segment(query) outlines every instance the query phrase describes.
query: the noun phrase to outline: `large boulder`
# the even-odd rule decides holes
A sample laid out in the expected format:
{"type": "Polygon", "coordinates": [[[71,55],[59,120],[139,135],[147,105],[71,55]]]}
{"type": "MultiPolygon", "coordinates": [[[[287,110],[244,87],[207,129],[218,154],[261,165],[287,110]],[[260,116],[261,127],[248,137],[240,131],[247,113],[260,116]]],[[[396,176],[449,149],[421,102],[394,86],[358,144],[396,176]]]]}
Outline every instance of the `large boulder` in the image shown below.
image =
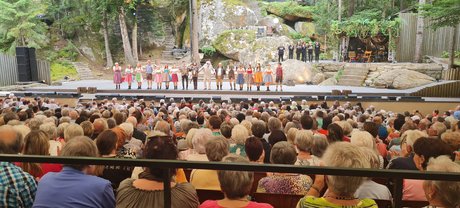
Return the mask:
{"type": "Polygon", "coordinates": [[[293,44],[292,40],[285,36],[280,36],[278,37],[275,36],[271,37],[265,37],[256,39],[253,44],[251,48],[247,50],[249,54],[240,53],[239,60],[245,63],[256,61],[256,62],[265,64],[266,63],[273,62],[278,60],[278,53],[277,49],[280,45],[284,45],[286,49],[285,58],[287,58],[287,49],[289,44],[293,44]]]}
{"type": "Polygon", "coordinates": [[[304,36],[308,35],[309,36],[316,33],[316,29],[314,23],[310,22],[296,22],[294,27],[295,29],[295,31],[304,36]]]}
{"type": "Polygon", "coordinates": [[[289,21],[297,21],[300,19],[312,19],[312,12],[310,7],[306,6],[299,5],[299,4],[293,1],[287,1],[285,2],[277,2],[267,3],[265,6],[267,13],[273,14],[282,18],[289,21]]]}
{"type": "Polygon", "coordinates": [[[213,42],[213,46],[218,52],[227,57],[245,64],[254,64],[258,63],[265,64],[271,62],[276,61],[278,57],[277,53],[277,49],[280,45],[284,45],[287,48],[289,44],[292,44],[292,40],[285,36],[264,37],[256,39],[255,36],[255,32],[251,30],[232,30],[228,31],[225,31],[218,36],[213,42]]]}
{"type": "Polygon", "coordinates": [[[209,45],[222,31],[240,28],[244,28],[248,26],[254,26],[258,24],[258,18],[255,12],[245,5],[244,1],[236,0],[210,0],[206,1],[201,1],[199,16],[200,14],[200,26],[201,30],[200,37],[200,45],[209,45]]]}
{"type": "Polygon", "coordinates": [[[256,36],[255,32],[250,30],[229,30],[221,33],[212,43],[213,46],[218,52],[227,57],[235,60],[239,60],[240,56],[240,52],[241,52],[245,49],[251,48],[253,46],[256,36]]]}
{"type": "Polygon", "coordinates": [[[385,70],[375,76],[372,80],[372,85],[379,87],[385,87],[397,89],[406,89],[420,86],[425,85],[431,83],[435,81],[435,79],[427,75],[414,71],[406,69],[398,69],[396,70],[385,70]]]}
{"type": "MultiPolygon", "coordinates": [[[[287,83],[292,81],[296,84],[304,84],[307,82],[313,82],[313,78],[315,77],[318,72],[308,63],[293,59],[288,59],[282,63],[283,71],[283,84],[287,84],[287,83]]],[[[277,63],[272,63],[272,69],[276,69],[277,65],[277,63]]]]}

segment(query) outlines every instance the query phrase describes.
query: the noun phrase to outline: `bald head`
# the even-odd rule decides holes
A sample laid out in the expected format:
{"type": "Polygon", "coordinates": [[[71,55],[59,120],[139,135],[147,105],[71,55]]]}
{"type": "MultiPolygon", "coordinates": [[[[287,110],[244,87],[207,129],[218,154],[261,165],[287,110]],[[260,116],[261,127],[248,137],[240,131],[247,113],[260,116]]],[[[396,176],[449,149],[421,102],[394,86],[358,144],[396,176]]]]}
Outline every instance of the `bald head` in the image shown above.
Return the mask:
{"type": "Polygon", "coordinates": [[[0,127],[0,154],[17,154],[20,152],[22,143],[22,139],[21,134],[15,131],[11,126],[6,125],[0,127]]]}

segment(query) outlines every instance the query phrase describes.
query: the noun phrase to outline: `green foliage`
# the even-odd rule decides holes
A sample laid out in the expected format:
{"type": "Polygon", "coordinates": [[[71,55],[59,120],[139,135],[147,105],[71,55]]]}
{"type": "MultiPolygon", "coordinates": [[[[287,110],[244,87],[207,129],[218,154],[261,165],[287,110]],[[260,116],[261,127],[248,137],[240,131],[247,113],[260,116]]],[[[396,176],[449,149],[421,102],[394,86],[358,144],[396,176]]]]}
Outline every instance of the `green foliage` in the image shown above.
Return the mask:
{"type": "Polygon", "coordinates": [[[460,4],[459,0],[437,0],[432,2],[432,4],[426,4],[421,7],[422,11],[422,15],[431,19],[431,26],[435,29],[446,26],[453,27],[460,23],[460,4]]]}
{"type": "Polygon", "coordinates": [[[74,79],[78,77],[78,74],[75,68],[71,63],[64,61],[56,61],[51,64],[51,80],[53,81],[62,80],[65,76],[69,76],[69,77],[74,79]]]}
{"type": "Polygon", "coordinates": [[[293,39],[298,40],[303,38],[303,35],[297,32],[293,32],[289,33],[290,38],[293,39]]]}
{"type": "Polygon", "coordinates": [[[266,10],[262,13],[272,13],[276,15],[281,17],[288,16],[293,16],[311,19],[312,18],[312,14],[315,9],[314,7],[310,6],[306,6],[300,5],[295,1],[287,1],[283,2],[274,2],[262,4],[261,10],[266,10]]]}
{"type": "Polygon", "coordinates": [[[216,54],[216,49],[212,46],[205,46],[200,49],[202,53],[204,53],[205,56],[210,57],[214,55],[215,52],[216,54]]]}
{"type": "Polygon", "coordinates": [[[74,45],[70,42],[68,42],[66,46],[63,48],[57,51],[49,51],[46,55],[48,61],[53,62],[62,62],[65,60],[72,61],[76,61],[76,58],[77,60],[79,54],[77,50],[75,45],[74,45]]]}
{"type": "Polygon", "coordinates": [[[247,47],[247,43],[251,43],[255,41],[256,37],[256,35],[254,31],[250,30],[228,30],[223,32],[216,38],[212,44],[213,47],[220,51],[225,50],[226,50],[230,47],[244,49],[242,48],[247,47]]]}
{"type": "MultiPolygon", "coordinates": [[[[449,58],[450,54],[448,51],[443,51],[441,57],[442,58],[449,58]]],[[[454,53],[454,57],[456,58],[460,58],[460,51],[455,51],[454,53]]]]}
{"type": "Polygon", "coordinates": [[[38,18],[39,15],[43,15],[46,9],[45,4],[36,3],[35,1],[25,0],[20,0],[13,2],[4,0],[0,0],[0,50],[14,55],[16,46],[24,46],[33,47],[39,49],[47,44],[46,28],[47,30],[47,25],[38,18]]]}

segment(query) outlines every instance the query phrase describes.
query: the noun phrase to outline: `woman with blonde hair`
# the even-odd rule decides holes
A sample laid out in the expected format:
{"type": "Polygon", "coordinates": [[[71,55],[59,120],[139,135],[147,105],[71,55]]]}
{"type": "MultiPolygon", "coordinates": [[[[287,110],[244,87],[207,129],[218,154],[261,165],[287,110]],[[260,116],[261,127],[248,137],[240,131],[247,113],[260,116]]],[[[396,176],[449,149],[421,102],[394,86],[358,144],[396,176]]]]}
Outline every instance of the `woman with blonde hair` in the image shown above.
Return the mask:
{"type": "MultiPolygon", "coordinates": [[[[24,145],[22,154],[26,155],[49,155],[49,140],[48,136],[44,131],[40,130],[34,130],[29,133],[24,139],[24,145]]],[[[62,169],[62,165],[58,164],[40,163],[19,163],[18,165],[26,172],[30,173],[35,178],[40,178],[44,175],[49,172],[60,172],[62,169]]]]}
{"type": "Polygon", "coordinates": [[[162,85],[163,71],[160,66],[157,65],[155,71],[155,80],[157,88],[157,90],[160,89],[162,89],[162,85]]]}
{"type": "Polygon", "coordinates": [[[136,68],[135,71],[135,79],[137,83],[138,89],[141,89],[143,80],[143,77],[142,72],[144,71],[140,63],[138,63],[136,68]]]}
{"type": "Polygon", "coordinates": [[[171,70],[170,70],[168,65],[167,64],[164,66],[163,73],[162,81],[165,82],[165,89],[167,90],[169,89],[169,85],[171,80],[170,79],[170,74],[171,70]]]}
{"type": "Polygon", "coordinates": [[[124,77],[124,82],[125,80],[128,84],[128,89],[131,89],[131,85],[133,80],[133,74],[134,72],[131,65],[128,65],[126,69],[125,68],[124,77]]]}
{"type": "Polygon", "coordinates": [[[231,132],[231,140],[235,142],[234,144],[230,144],[230,153],[236,154],[239,155],[246,157],[245,146],[245,142],[248,137],[249,137],[249,133],[246,127],[240,124],[234,126],[231,132]]]}
{"type": "Polygon", "coordinates": [[[257,87],[257,91],[260,91],[260,85],[262,84],[263,80],[263,74],[260,63],[257,63],[256,70],[254,77],[254,82],[255,82],[257,87]]]}
{"type": "Polygon", "coordinates": [[[267,64],[264,76],[263,82],[264,82],[267,89],[266,90],[266,91],[270,91],[270,85],[273,81],[273,77],[272,76],[273,72],[269,64],[267,64]]]}
{"type": "MultiPolygon", "coordinates": [[[[423,184],[423,188],[427,199],[431,207],[460,207],[460,198],[458,194],[460,193],[460,182],[456,181],[437,181],[425,180],[423,184]]],[[[448,156],[440,156],[436,158],[431,158],[428,163],[427,171],[445,172],[456,173],[460,173],[460,165],[452,162],[448,156]]]]}

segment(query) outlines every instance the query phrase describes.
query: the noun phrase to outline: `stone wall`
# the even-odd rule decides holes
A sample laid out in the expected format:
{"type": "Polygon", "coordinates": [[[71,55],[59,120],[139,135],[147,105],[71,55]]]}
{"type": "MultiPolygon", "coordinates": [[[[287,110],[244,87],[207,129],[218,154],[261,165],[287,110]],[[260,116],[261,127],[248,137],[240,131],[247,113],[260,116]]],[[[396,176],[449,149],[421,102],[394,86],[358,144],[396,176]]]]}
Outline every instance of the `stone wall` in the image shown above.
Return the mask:
{"type": "MultiPolygon", "coordinates": [[[[442,75],[442,71],[443,69],[441,65],[432,63],[425,63],[421,64],[413,63],[398,63],[394,64],[386,63],[362,63],[369,69],[370,73],[385,71],[390,70],[398,70],[405,69],[419,72],[427,75],[435,79],[441,79],[442,75]]],[[[315,68],[323,72],[337,72],[340,68],[346,67],[344,63],[321,63],[317,64],[313,64],[315,68]]]]}

